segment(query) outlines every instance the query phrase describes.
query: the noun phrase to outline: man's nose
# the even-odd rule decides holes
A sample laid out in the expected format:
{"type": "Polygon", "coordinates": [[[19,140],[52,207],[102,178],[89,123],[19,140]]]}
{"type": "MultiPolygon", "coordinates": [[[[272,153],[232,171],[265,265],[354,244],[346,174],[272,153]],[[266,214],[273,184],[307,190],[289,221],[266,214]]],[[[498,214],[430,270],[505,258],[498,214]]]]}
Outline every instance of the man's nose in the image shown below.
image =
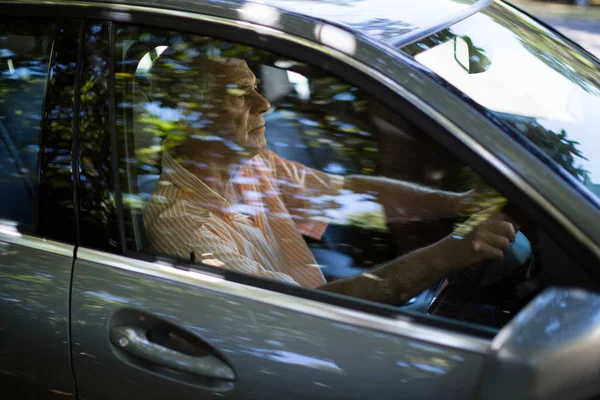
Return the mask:
{"type": "Polygon", "coordinates": [[[255,92],[253,97],[252,95],[252,102],[251,106],[252,108],[252,112],[256,114],[261,114],[267,112],[271,107],[271,105],[269,101],[259,93],[255,92]]]}

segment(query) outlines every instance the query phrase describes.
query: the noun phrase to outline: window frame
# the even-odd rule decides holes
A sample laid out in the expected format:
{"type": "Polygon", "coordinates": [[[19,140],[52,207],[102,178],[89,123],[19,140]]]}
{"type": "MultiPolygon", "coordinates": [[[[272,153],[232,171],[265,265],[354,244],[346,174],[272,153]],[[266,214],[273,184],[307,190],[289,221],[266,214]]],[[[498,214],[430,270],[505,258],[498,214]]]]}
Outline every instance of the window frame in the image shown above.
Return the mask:
{"type": "MultiPolygon", "coordinates": [[[[485,178],[506,193],[520,206],[528,206],[536,211],[531,214],[537,220],[546,222],[544,228],[558,228],[560,233],[571,243],[578,243],[565,229],[543,210],[526,194],[479,154],[469,148],[445,128],[428,116],[409,100],[396,93],[389,87],[360,71],[356,70],[322,50],[322,45],[309,46],[296,43],[286,38],[265,36],[215,22],[199,24],[196,19],[173,16],[169,17],[153,12],[150,8],[144,11],[138,10],[129,12],[109,10],[105,7],[98,5],[95,17],[89,18],[91,8],[74,6],[63,6],[44,6],[45,10],[52,14],[68,15],[129,24],[189,32],[201,35],[217,37],[227,40],[259,47],[285,55],[294,53],[292,57],[313,65],[321,65],[321,68],[371,93],[381,90],[379,98],[389,100],[389,104],[400,104],[402,109],[409,109],[402,114],[414,114],[410,117],[416,125],[429,132],[433,139],[445,146],[461,160],[474,168],[485,178]]],[[[336,296],[300,288],[293,288],[277,283],[246,276],[239,276],[228,271],[224,273],[207,268],[208,273],[222,275],[224,279],[306,298],[312,298],[321,302],[369,312],[397,317],[403,313],[397,310],[370,303],[361,304],[359,300],[336,296]]],[[[422,318],[411,316],[412,320],[420,324],[431,325],[452,330],[467,331],[477,336],[492,337],[491,333],[471,326],[467,327],[455,321],[442,322],[429,316],[422,318]]],[[[584,258],[597,261],[588,248],[589,257],[584,258]]]]}

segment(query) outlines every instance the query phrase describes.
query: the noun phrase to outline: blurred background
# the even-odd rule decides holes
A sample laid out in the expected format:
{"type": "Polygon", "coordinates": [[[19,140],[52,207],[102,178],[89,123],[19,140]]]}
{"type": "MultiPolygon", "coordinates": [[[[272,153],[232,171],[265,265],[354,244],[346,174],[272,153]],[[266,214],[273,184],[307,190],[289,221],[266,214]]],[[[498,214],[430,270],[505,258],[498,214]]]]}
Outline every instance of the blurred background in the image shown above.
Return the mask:
{"type": "Polygon", "coordinates": [[[596,56],[600,58],[600,0],[508,0],[512,3],[550,25],[575,42],[596,56]]]}

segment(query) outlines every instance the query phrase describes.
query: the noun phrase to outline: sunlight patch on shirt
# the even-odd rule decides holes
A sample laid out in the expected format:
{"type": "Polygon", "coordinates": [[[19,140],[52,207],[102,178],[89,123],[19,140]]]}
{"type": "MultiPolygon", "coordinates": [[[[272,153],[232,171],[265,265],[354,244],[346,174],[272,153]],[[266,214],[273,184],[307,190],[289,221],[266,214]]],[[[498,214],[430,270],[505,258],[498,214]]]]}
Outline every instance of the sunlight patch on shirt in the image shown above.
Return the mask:
{"type": "Polygon", "coordinates": [[[202,260],[202,263],[210,266],[221,267],[225,265],[226,264],[217,259],[206,259],[202,260]]]}
{"type": "Polygon", "coordinates": [[[252,177],[236,176],[231,181],[232,183],[239,184],[257,184],[259,183],[257,179],[252,177]]]}

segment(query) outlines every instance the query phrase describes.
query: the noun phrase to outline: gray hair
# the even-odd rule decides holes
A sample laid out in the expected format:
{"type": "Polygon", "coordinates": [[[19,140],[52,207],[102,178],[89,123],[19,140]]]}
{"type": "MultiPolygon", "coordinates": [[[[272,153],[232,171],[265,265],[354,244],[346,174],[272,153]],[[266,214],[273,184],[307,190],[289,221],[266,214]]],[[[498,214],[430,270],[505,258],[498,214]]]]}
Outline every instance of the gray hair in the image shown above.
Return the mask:
{"type": "Polygon", "coordinates": [[[169,47],[155,60],[149,71],[150,82],[149,86],[149,97],[166,105],[171,105],[181,102],[190,103],[188,102],[204,103],[208,100],[208,96],[216,83],[215,74],[219,72],[224,65],[238,65],[246,62],[240,59],[229,58],[213,55],[202,54],[191,47],[180,52],[169,47]]]}
{"type": "Polygon", "coordinates": [[[170,51],[167,48],[153,63],[149,71],[149,83],[148,92],[149,98],[153,101],[158,101],[164,106],[176,108],[182,103],[203,103],[207,101],[209,93],[215,82],[215,78],[211,72],[201,67],[205,62],[198,60],[201,57],[185,59],[179,56],[178,52],[170,51]]]}

